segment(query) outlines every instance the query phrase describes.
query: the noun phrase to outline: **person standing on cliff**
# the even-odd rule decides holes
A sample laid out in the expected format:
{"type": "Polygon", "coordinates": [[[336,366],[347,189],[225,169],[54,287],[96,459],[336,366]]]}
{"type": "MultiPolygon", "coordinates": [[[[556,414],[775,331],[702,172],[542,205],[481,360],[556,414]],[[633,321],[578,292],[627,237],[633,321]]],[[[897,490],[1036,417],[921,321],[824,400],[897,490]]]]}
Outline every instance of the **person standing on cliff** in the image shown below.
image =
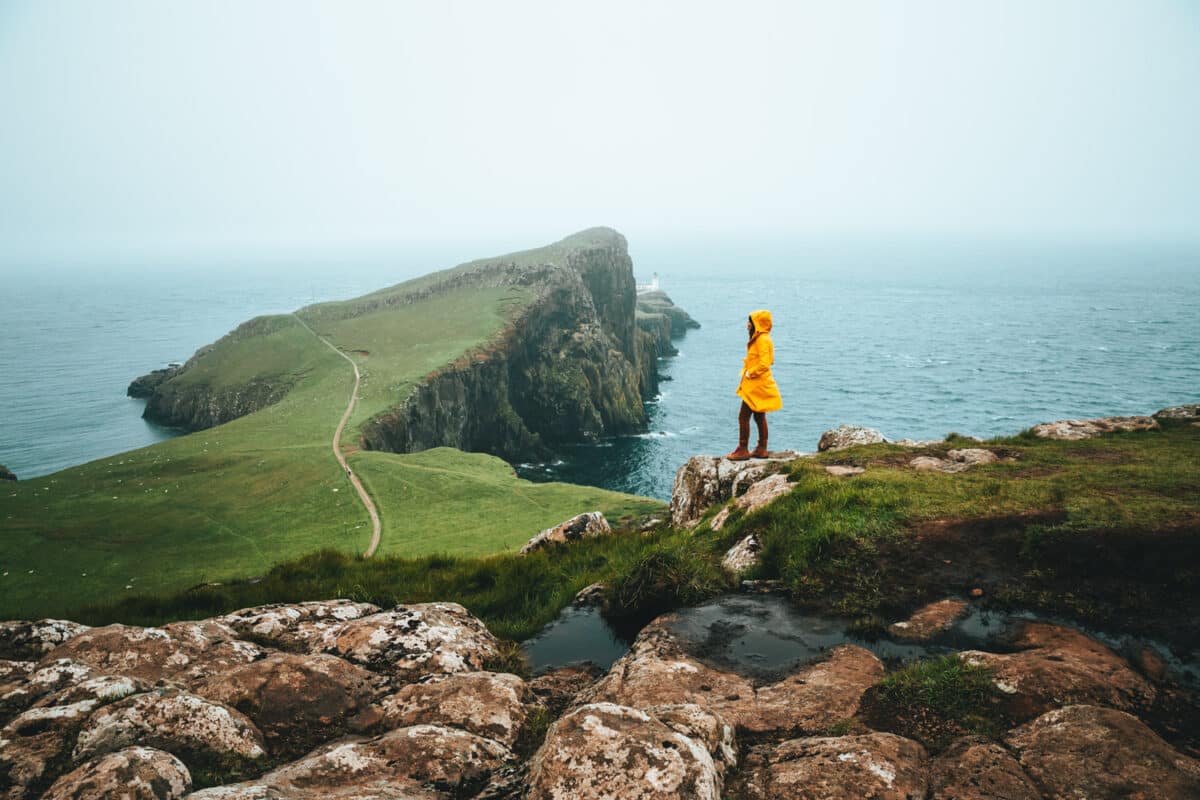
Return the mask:
{"type": "Polygon", "coordinates": [[[769,334],[772,328],[772,319],[769,310],[756,310],[749,315],[747,326],[749,339],[740,382],[736,393],[742,400],[739,416],[739,443],[737,448],[726,457],[730,460],[740,461],[752,458],[766,458],[768,454],[768,428],[765,413],[782,409],[782,399],[777,385],[771,373],[774,356],[773,343],[769,334]],[[747,449],[750,434],[749,423],[752,415],[755,421],[758,434],[758,444],[752,452],[747,449]]]}

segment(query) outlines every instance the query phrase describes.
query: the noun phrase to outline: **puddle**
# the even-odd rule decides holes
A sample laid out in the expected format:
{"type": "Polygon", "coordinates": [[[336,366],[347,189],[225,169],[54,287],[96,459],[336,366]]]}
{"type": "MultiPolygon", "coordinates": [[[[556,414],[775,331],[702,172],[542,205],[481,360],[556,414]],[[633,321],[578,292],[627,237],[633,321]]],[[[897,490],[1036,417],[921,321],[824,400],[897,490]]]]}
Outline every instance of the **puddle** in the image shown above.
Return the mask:
{"type": "MultiPolygon", "coordinates": [[[[847,631],[845,619],[801,613],[783,597],[767,595],[732,595],[677,612],[677,620],[669,626],[685,650],[694,657],[717,668],[767,680],[824,657],[834,646],[848,643],[864,647],[886,662],[896,663],[971,649],[1004,652],[1014,649],[1005,642],[1014,622],[1021,620],[1042,620],[1080,629],[1065,620],[1024,612],[1010,614],[973,609],[953,626],[929,642],[907,643],[885,637],[869,640],[847,631]]],[[[548,626],[524,644],[524,651],[535,674],[560,666],[590,663],[606,669],[627,650],[636,632],[623,635],[612,628],[595,607],[568,607],[548,626]]],[[[1200,660],[1182,661],[1161,644],[1130,636],[1115,636],[1084,629],[1082,630],[1129,658],[1142,646],[1151,646],[1186,684],[1200,684],[1200,660]]]]}

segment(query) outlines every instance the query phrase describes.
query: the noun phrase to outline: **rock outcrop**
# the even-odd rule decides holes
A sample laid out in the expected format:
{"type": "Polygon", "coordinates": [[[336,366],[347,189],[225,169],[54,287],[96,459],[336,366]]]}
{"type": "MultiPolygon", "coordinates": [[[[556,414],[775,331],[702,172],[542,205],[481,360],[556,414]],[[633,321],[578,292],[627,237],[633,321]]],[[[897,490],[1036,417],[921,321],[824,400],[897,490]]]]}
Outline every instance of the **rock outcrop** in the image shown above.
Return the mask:
{"type": "Polygon", "coordinates": [[[755,566],[760,562],[759,554],[762,548],[759,538],[754,534],[750,534],[739,541],[725,553],[722,559],[722,566],[725,571],[735,577],[755,566]]]}
{"type": "Polygon", "coordinates": [[[958,473],[977,465],[994,463],[999,459],[993,451],[982,448],[950,449],[944,459],[931,456],[918,456],[910,461],[910,466],[919,471],[937,471],[947,473],[958,473]]]}
{"type": "Polygon", "coordinates": [[[843,424],[835,428],[824,432],[818,441],[818,451],[823,452],[840,450],[855,446],[880,443],[884,443],[888,441],[879,430],[870,428],[843,424]]]}
{"type": "Polygon", "coordinates": [[[44,619],[35,621],[20,620],[16,621],[0,622],[0,659],[36,659],[77,635],[91,629],[87,626],[67,620],[44,619]]]}
{"type": "Polygon", "coordinates": [[[1062,440],[1079,440],[1093,438],[1110,433],[1159,429],[1159,424],[1155,418],[1144,416],[1131,416],[1129,417],[1112,417],[1082,420],[1063,420],[1035,425],[1030,429],[1037,437],[1062,440]]]}
{"type": "Polygon", "coordinates": [[[527,686],[519,676],[504,673],[473,672],[430,677],[422,681],[406,685],[380,702],[378,721],[371,727],[382,730],[425,724],[457,728],[491,739],[511,748],[515,744],[525,723],[527,713],[523,702],[527,686]]]}
{"type": "Polygon", "coordinates": [[[130,747],[86,763],[59,779],[43,796],[44,800],[109,800],[114,797],[126,800],[177,800],[187,795],[192,787],[191,775],[184,764],[170,753],[146,747],[130,747]]]}
{"type": "Polygon", "coordinates": [[[748,514],[763,508],[792,490],[792,485],[786,474],[777,473],[755,481],[749,486],[743,494],[735,497],[731,507],[727,506],[715,515],[710,524],[712,530],[719,531],[727,520],[734,507],[748,514]]]}
{"type": "Polygon", "coordinates": [[[1153,414],[1152,417],[1157,420],[1184,420],[1184,421],[1200,419],[1200,404],[1185,404],[1161,409],[1153,414]]]}
{"type": "Polygon", "coordinates": [[[134,398],[147,398],[153,395],[161,384],[178,374],[183,367],[179,365],[154,370],[133,380],[127,388],[127,396],[134,398]]]}
{"type": "Polygon", "coordinates": [[[927,755],[921,744],[889,733],[871,733],[855,736],[802,738],[786,741],[777,746],[759,748],[748,757],[741,780],[743,795],[748,800],[858,800],[863,797],[881,800],[912,800],[926,797],[928,785],[927,755]]]}
{"type": "Polygon", "coordinates": [[[564,544],[580,540],[609,534],[612,530],[606,518],[598,510],[578,515],[550,528],[543,530],[533,537],[520,549],[519,554],[524,555],[554,544],[564,544]]]}
{"type": "Polygon", "coordinates": [[[243,638],[286,650],[301,652],[319,652],[323,638],[328,631],[348,621],[379,612],[380,608],[372,604],[341,600],[326,602],[307,602],[291,604],[272,604],[235,611],[221,617],[217,621],[229,626],[243,638]]]}
{"type": "Polygon", "coordinates": [[[14,481],[14,482],[18,480],[16,475],[3,465],[0,465],[0,480],[14,481]]]}
{"type": "Polygon", "coordinates": [[[793,460],[801,454],[785,451],[776,457],[746,461],[731,461],[723,457],[713,456],[693,456],[678,471],[674,482],[670,507],[672,525],[676,527],[689,527],[699,520],[708,508],[740,495],[764,476],[770,467],[793,460]]]}

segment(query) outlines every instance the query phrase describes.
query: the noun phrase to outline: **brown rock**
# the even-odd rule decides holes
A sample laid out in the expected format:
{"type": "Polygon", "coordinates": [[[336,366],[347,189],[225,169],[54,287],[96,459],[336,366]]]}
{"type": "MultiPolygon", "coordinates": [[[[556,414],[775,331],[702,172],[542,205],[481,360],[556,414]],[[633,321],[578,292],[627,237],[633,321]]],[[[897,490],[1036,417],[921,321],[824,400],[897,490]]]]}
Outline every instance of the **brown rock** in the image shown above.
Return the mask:
{"type": "Polygon", "coordinates": [[[1159,424],[1154,418],[1143,416],[1132,416],[1130,417],[1112,417],[1084,420],[1064,420],[1036,425],[1031,429],[1034,434],[1043,438],[1063,440],[1077,440],[1093,438],[1112,432],[1124,432],[1159,429],[1159,424]]]}
{"type": "Polygon", "coordinates": [[[56,781],[44,796],[44,800],[171,800],[184,797],[191,789],[192,783],[190,773],[181,761],[169,753],[145,747],[130,747],[86,763],[56,781]]]}
{"type": "Polygon", "coordinates": [[[41,698],[87,679],[95,676],[96,672],[90,666],[68,659],[57,659],[37,665],[28,675],[21,675],[19,671],[12,675],[0,688],[0,718],[7,719],[30,707],[41,698]]]}
{"type": "Polygon", "coordinates": [[[582,706],[556,721],[549,730],[543,745],[530,761],[528,800],[674,800],[720,800],[721,779],[710,754],[705,746],[642,711],[607,703],[582,706]]]}
{"type": "Polygon", "coordinates": [[[934,762],[929,773],[933,796],[939,800],[1041,800],[1041,794],[1013,756],[1000,746],[990,741],[966,737],[952,743],[934,762]]]}
{"type": "Polygon", "coordinates": [[[134,745],[161,748],[178,756],[193,769],[213,763],[230,764],[232,771],[249,766],[249,762],[261,760],[266,755],[262,735],[250,720],[238,711],[222,704],[174,689],[163,689],[132,696],[102,708],[92,714],[80,732],[72,757],[78,762],[134,745]]]}
{"type": "Polygon", "coordinates": [[[722,560],[723,569],[735,577],[741,573],[759,564],[759,553],[761,549],[761,543],[756,534],[750,534],[741,540],[727,551],[722,560]]]}
{"type": "Polygon", "coordinates": [[[572,606],[583,607],[602,607],[605,603],[605,597],[607,590],[607,585],[601,582],[597,582],[589,585],[580,590],[574,597],[572,601],[572,606]]]}
{"type": "Polygon", "coordinates": [[[503,673],[475,672],[431,677],[418,683],[408,684],[379,703],[382,714],[379,727],[390,729],[422,724],[459,728],[496,741],[510,748],[515,744],[525,723],[526,713],[522,700],[526,688],[523,680],[515,675],[503,673]]]}
{"type": "MultiPolygon", "coordinates": [[[[744,494],[734,498],[732,507],[741,509],[747,514],[752,513],[764,507],[780,497],[790,492],[793,487],[785,474],[773,474],[751,484],[744,494]]],[[[720,530],[729,516],[731,508],[724,508],[710,523],[710,527],[714,530],[720,530]]]]}
{"type": "Polygon", "coordinates": [[[1136,654],[1134,663],[1144,676],[1157,683],[1163,683],[1168,678],[1168,665],[1158,651],[1149,646],[1142,646],[1136,654]]]}
{"type": "Polygon", "coordinates": [[[710,753],[722,782],[728,771],[736,768],[739,759],[734,727],[717,715],[694,704],[675,705],[653,706],[645,710],[648,714],[677,732],[700,744],[710,753]]]}
{"type": "Polygon", "coordinates": [[[926,774],[927,755],[921,744],[889,733],[872,733],[858,736],[801,738],[786,741],[773,748],[762,748],[746,765],[740,778],[744,797],[748,800],[914,800],[926,797],[928,785],[926,774]]]}
{"type": "Polygon", "coordinates": [[[971,589],[970,594],[971,598],[978,598],[983,596],[984,592],[983,588],[976,588],[971,589]]]}
{"type": "Polygon", "coordinates": [[[211,621],[171,623],[160,628],[144,628],[116,624],[92,629],[77,635],[48,654],[41,663],[46,665],[53,659],[69,658],[92,667],[100,673],[127,675],[144,679],[152,683],[165,680],[189,686],[262,657],[266,652],[256,645],[237,639],[235,631],[228,626],[211,621]]]}
{"type": "Polygon", "coordinates": [[[195,689],[196,694],[237,709],[250,718],[262,733],[272,754],[300,755],[343,732],[349,719],[367,705],[375,695],[379,677],[342,659],[329,655],[303,655],[276,653],[264,659],[240,666],[200,684],[195,689]]]}
{"type": "Polygon", "coordinates": [[[605,672],[593,665],[560,667],[552,669],[527,681],[528,692],[533,701],[549,710],[552,716],[557,717],[572,703],[579,694],[593,685],[605,672]]]}
{"type": "Polygon", "coordinates": [[[1018,752],[1021,765],[1047,797],[1085,797],[1097,800],[1144,797],[1156,800],[1182,800],[1200,797],[1200,762],[1175,750],[1135,717],[1120,711],[1083,705],[1076,705],[1054,710],[1011,732],[1006,738],[1007,744],[1018,752]]]}
{"type": "Polygon", "coordinates": [[[323,649],[373,670],[394,674],[402,680],[415,680],[423,675],[476,671],[484,669],[487,663],[499,655],[499,642],[478,619],[457,603],[429,603],[397,607],[393,610],[346,622],[327,631],[322,638],[323,649]]]}
{"type": "Polygon", "coordinates": [[[21,680],[28,677],[34,670],[36,666],[36,662],[28,661],[4,660],[0,659],[0,687],[14,680],[21,680]]]}
{"type": "Polygon", "coordinates": [[[962,472],[976,465],[994,463],[999,459],[992,451],[982,448],[950,449],[945,459],[928,456],[920,456],[910,460],[910,466],[919,471],[938,471],[948,473],[957,473],[962,472]]]}
{"type": "Polygon", "coordinates": [[[563,544],[609,534],[612,532],[608,522],[601,512],[594,511],[580,514],[553,527],[543,530],[532,538],[520,549],[519,554],[524,555],[554,544],[563,544]]]}
{"type": "Polygon", "coordinates": [[[734,462],[722,457],[706,456],[693,456],[678,471],[674,482],[670,507],[672,525],[680,528],[689,527],[695,524],[709,507],[725,502],[741,493],[748,486],[761,478],[769,466],[799,458],[799,453],[784,451],[774,458],[734,462]]]}
{"type": "Polygon", "coordinates": [[[214,621],[226,624],[243,637],[295,652],[315,652],[324,633],[331,628],[347,621],[378,613],[381,609],[373,604],[354,602],[343,598],[327,601],[286,604],[272,604],[239,610],[218,618],[214,621]]]}
{"type": "Polygon", "coordinates": [[[964,601],[956,599],[946,599],[926,605],[914,612],[908,620],[892,624],[888,629],[890,634],[897,639],[912,641],[927,641],[948,629],[968,611],[968,604],[964,601]]]}
{"type": "Polygon", "coordinates": [[[67,620],[44,619],[36,621],[12,621],[0,622],[0,659],[12,659],[16,660],[39,659],[47,653],[80,633],[91,629],[87,626],[67,620]]]}
{"type": "Polygon", "coordinates": [[[818,452],[833,451],[840,450],[855,446],[887,442],[888,441],[879,430],[858,426],[852,426],[843,424],[835,428],[824,432],[820,438],[818,445],[818,452]]]}
{"type": "Polygon", "coordinates": [[[1029,648],[1009,655],[965,650],[958,655],[969,663],[985,665],[994,670],[993,684],[1006,696],[1005,708],[1010,717],[1017,720],[1028,719],[1056,707],[1078,703],[1103,705],[1126,710],[1149,706],[1156,698],[1156,690],[1122,658],[1107,647],[1076,630],[1046,623],[1031,622],[1023,624],[1014,641],[1015,646],[1029,648]]]}

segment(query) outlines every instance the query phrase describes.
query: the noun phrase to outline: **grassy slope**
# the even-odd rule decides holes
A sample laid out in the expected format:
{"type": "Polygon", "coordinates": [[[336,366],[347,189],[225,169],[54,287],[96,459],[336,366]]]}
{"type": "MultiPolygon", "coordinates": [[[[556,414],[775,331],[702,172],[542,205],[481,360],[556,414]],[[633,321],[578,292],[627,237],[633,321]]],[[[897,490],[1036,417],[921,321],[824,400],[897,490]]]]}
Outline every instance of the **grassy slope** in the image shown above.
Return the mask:
{"type": "MultiPolygon", "coordinates": [[[[364,549],[370,533],[368,518],[330,452],[332,432],[345,407],[354,380],[349,366],[290,315],[260,318],[215,344],[182,379],[230,387],[255,377],[286,381],[294,386],[282,402],[221,426],[6,487],[0,495],[0,573],[0,618],[62,614],[88,603],[108,602],[130,591],[171,592],[205,581],[261,574],[276,562],[325,547],[352,554],[364,549]]],[[[658,509],[658,503],[585,487],[531,485],[517,480],[501,460],[443,451],[435,454],[352,453],[350,462],[368,484],[383,517],[383,552],[478,554],[518,546],[539,529],[581,511],[599,508],[612,517],[658,509]],[[428,499],[446,492],[450,501],[433,512],[428,499]],[[482,507],[468,498],[488,498],[482,507]]],[[[409,304],[389,306],[355,317],[358,300],[319,305],[300,312],[314,329],[354,356],[363,374],[360,400],[342,443],[354,442],[356,427],[372,415],[401,401],[423,376],[494,337],[533,296],[527,289],[460,289],[409,304]]],[[[412,290],[410,282],[374,294],[383,298],[412,290]]]]}

